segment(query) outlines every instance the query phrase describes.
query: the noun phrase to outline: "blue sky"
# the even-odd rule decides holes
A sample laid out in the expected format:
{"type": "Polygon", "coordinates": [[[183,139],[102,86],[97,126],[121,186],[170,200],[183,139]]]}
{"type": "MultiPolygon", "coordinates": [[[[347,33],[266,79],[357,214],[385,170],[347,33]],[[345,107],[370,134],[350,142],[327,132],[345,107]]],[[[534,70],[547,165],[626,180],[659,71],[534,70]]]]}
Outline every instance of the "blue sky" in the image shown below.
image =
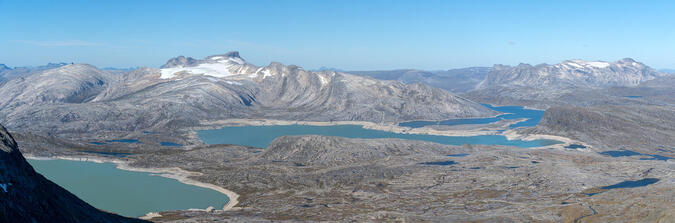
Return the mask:
{"type": "Polygon", "coordinates": [[[237,49],[247,61],[259,65],[265,65],[272,61],[298,65],[310,69],[323,66],[354,70],[393,69],[399,68],[446,69],[473,66],[490,66],[494,64],[543,63],[555,63],[568,59],[580,59],[614,61],[628,56],[656,68],[675,68],[675,3],[668,1],[389,1],[281,1],[123,1],[60,1],[0,0],[0,62],[13,66],[38,65],[54,62],[88,63],[101,67],[159,66],[172,57],[182,55],[200,58],[237,49]]]}

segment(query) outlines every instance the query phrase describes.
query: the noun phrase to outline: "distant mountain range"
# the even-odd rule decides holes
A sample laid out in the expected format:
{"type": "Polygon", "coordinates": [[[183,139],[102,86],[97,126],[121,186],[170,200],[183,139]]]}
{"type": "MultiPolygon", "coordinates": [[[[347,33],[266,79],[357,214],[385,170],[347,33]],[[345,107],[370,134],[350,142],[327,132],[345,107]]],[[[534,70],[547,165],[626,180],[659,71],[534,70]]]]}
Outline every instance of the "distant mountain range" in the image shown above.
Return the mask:
{"type": "Polygon", "coordinates": [[[385,80],[396,80],[406,83],[422,83],[447,90],[461,95],[475,101],[500,105],[522,105],[542,108],[546,108],[552,105],[583,105],[603,103],[635,103],[635,100],[628,100],[622,96],[638,93],[635,88],[644,86],[640,92],[660,98],[669,92],[667,88],[660,87],[656,88],[652,87],[661,82],[669,83],[671,78],[667,70],[657,71],[639,62],[627,58],[614,62],[573,60],[568,60],[554,65],[544,64],[536,65],[522,64],[515,66],[496,65],[490,68],[486,67],[477,67],[439,71],[429,71],[410,69],[371,71],[348,71],[348,73],[385,80]],[[648,82],[652,84],[643,85],[648,82]]]}
{"type": "Polygon", "coordinates": [[[639,93],[661,98],[669,90],[661,88],[657,89],[648,87],[641,90],[634,90],[645,83],[659,79],[667,79],[670,75],[655,70],[630,58],[626,58],[615,62],[609,62],[599,61],[591,62],[579,60],[568,60],[555,65],[542,64],[534,66],[527,64],[522,64],[515,66],[495,65],[481,82],[476,86],[476,90],[469,92],[464,95],[472,100],[494,104],[522,105],[541,108],[546,108],[556,105],[569,105],[584,106],[591,105],[645,103],[645,101],[630,99],[623,96],[639,93]]]}
{"type": "Polygon", "coordinates": [[[4,64],[0,64],[0,84],[3,82],[16,77],[29,74],[31,73],[40,71],[59,67],[67,65],[69,63],[49,63],[49,64],[41,66],[29,67],[16,67],[12,68],[4,64]]]}
{"type": "Polygon", "coordinates": [[[166,130],[197,126],[202,122],[236,118],[317,121],[365,121],[378,123],[414,120],[440,120],[452,118],[484,117],[495,115],[495,112],[479,104],[445,91],[422,84],[404,84],[398,81],[388,81],[331,71],[315,72],[307,71],[298,66],[273,63],[267,66],[255,66],[242,59],[236,51],[225,54],[210,56],[200,60],[182,56],[170,59],[161,69],[151,68],[142,68],[114,75],[108,71],[84,64],[71,64],[24,75],[20,78],[13,78],[0,86],[0,110],[0,122],[12,128],[36,132],[48,131],[75,134],[90,131],[129,131],[154,128],[166,130]]]}
{"type": "Polygon", "coordinates": [[[535,66],[527,64],[521,64],[515,67],[500,65],[495,65],[490,71],[482,82],[478,84],[477,89],[483,89],[498,86],[529,86],[541,88],[560,87],[602,87],[625,86],[636,86],[640,83],[664,75],[664,74],[630,58],[626,58],[612,63],[602,61],[590,62],[579,60],[569,60],[558,64],[552,65],[542,64],[535,66]]]}
{"type": "MultiPolygon", "coordinates": [[[[131,70],[103,70],[86,64],[54,64],[32,68],[12,68],[1,66],[0,96],[0,121],[11,127],[40,130],[50,129],[56,123],[60,123],[59,131],[86,131],[86,127],[95,130],[120,130],[158,128],[180,128],[197,125],[201,122],[235,118],[315,121],[365,121],[379,123],[391,123],[413,120],[440,120],[452,118],[485,117],[497,114],[476,102],[505,105],[512,104],[544,108],[556,104],[582,104],[607,103],[606,97],[616,97],[632,103],[637,100],[622,98],[644,83],[669,76],[628,58],[614,62],[570,60],[554,65],[542,64],[534,66],[527,64],[512,66],[496,65],[491,68],[477,67],[439,71],[406,70],[337,72],[333,71],[308,71],[294,65],[287,66],[276,62],[265,66],[257,66],[247,62],[235,52],[198,59],[181,56],[170,59],[160,68],[142,68],[131,70]],[[618,87],[625,87],[618,90],[600,90],[618,87]],[[582,94],[596,96],[586,98],[582,94]],[[449,92],[460,93],[461,97],[449,92]]],[[[657,90],[643,91],[658,95],[668,91],[657,82],[644,87],[657,90]]]]}
{"type": "Polygon", "coordinates": [[[428,71],[412,69],[389,70],[377,71],[348,71],[348,73],[364,76],[369,76],[377,79],[388,80],[397,80],[406,83],[422,83],[447,90],[454,93],[464,93],[475,89],[476,85],[482,81],[490,70],[490,67],[471,67],[467,68],[455,69],[440,71],[428,71]]]}

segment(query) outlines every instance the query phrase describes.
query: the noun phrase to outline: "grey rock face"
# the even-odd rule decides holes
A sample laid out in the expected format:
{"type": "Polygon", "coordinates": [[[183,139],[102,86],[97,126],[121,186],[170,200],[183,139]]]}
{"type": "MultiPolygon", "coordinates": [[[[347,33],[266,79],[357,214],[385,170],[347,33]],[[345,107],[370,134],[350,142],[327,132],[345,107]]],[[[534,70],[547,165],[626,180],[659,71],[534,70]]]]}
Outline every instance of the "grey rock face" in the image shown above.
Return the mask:
{"type": "Polygon", "coordinates": [[[159,68],[162,68],[187,67],[198,65],[198,64],[208,62],[210,58],[211,59],[216,57],[233,58],[237,58],[241,59],[240,55],[239,57],[239,52],[235,51],[234,51],[219,55],[214,55],[207,57],[203,60],[198,60],[191,57],[188,57],[180,56],[170,59],[168,62],[159,68]]]}
{"type": "Polygon", "coordinates": [[[334,137],[312,135],[308,136],[285,136],[275,139],[261,155],[260,158],[270,161],[281,161],[292,162],[298,165],[313,167],[328,167],[345,166],[366,165],[371,164],[391,156],[406,156],[415,155],[422,156],[426,155],[431,156],[440,152],[439,148],[436,144],[428,143],[426,148],[423,148],[424,142],[415,142],[396,139],[384,140],[377,141],[373,140],[349,139],[334,137]],[[419,143],[420,146],[413,147],[408,145],[412,143],[419,143]]]}
{"type": "Polygon", "coordinates": [[[32,167],[28,164],[17,148],[17,144],[4,127],[0,126],[0,222],[146,222],[140,220],[127,218],[98,210],[78,198],[74,195],[35,172],[32,167]]]}
{"type": "Polygon", "coordinates": [[[196,64],[198,61],[193,58],[189,57],[179,56],[169,60],[165,65],[161,66],[161,68],[165,68],[181,66],[186,66],[194,64],[196,64]]]}

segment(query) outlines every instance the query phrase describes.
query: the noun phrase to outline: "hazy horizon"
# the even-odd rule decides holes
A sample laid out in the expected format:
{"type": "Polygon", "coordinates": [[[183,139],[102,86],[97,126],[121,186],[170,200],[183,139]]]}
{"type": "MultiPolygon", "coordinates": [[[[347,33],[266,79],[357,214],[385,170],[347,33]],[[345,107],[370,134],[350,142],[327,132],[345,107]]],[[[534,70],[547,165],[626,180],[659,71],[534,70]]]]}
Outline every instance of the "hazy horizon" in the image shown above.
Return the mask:
{"type": "MultiPolygon", "coordinates": [[[[335,69],[347,71],[365,71],[388,70],[398,70],[413,69],[433,71],[442,70],[447,70],[467,68],[476,67],[492,67],[495,65],[501,65],[516,66],[521,63],[525,64],[529,64],[535,66],[541,64],[557,64],[565,60],[549,63],[535,63],[521,62],[514,64],[506,64],[500,63],[491,65],[481,66],[474,66],[454,67],[442,69],[424,69],[413,67],[402,67],[398,68],[378,69],[352,70],[344,69],[340,67],[334,67],[324,66],[308,68],[303,66],[299,64],[290,63],[284,65],[293,65],[301,67],[304,69],[308,70],[331,69],[335,69]]],[[[85,62],[77,62],[57,61],[53,61],[42,64],[24,65],[20,66],[4,63],[0,61],[0,64],[3,64],[11,68],[28,67],[35,67],[42,66],[50,64],[55,64],[64,63],[68,64],[72,63],[79,64],[89,64],[97,67],[103,69],[133,69],[145,67],[150,67],[159,68],[162,64],[155,66],[131,66],[125,67],[103,66],[97,66],[97,65],[85,62]]],[[[661,68],[661,67],[651,67],[658,70],[671,72],[675,71],[675,70],[668,67],[661,68]]],[[[273,62],[279,62],[277,61],[271,61],[267,63],[261,64],[251,63],[257,66],[265,66],[273,62]]],[[[227,53],[226,51],[222,53],[218,53],[201,57],[192,57],[195,59],[202,59],[207,56],[227,53]]],[[[603,62],[615,62],[621,59],[628,58],[630,57],[625,57],[614,60],[605,61],[603,62]]],[[[193,56],[181,55],[176,55],[179,56],[191,57],[193,56]]],[[[604,60],[586,60],[589,61],[602,61],[604,60]]],[[[240,56],[245,60],[246,60],[246,56],[240,56]]],[[[578,58],[571,58],[566,60],[573,60],[578,58]]],[[[635,60],[638,62],[642,62],[643,61],[635,60]]],[[[650,66],[648,63],[644,65],[650,66]]],[[[172,58],[166,59],[168,60],[172,58]]],[[[246,61],[250,63],[250,61],[246,61]]]]}
{"type": "Polygon", "coordinates": [[[326,67],[348,70],[379,70],[404,69],[443,70],[475,66],[489,67],[495,64],[516,65],[520,63],[538,64],[543,63],[552,64],[571,59],[614,61],[628,57],[657,69],[675,68],[673,30],[665,28],[675,26],[675,5],[665,1],[654,1],[649,3],[605,1],[542,2],[536,1],[485,1],[480,4],[468,4],[473,1],[388,2],[384,1],[261,1],[241,2],[237,1],[209,2],[119,1],[111,2],[66,1],[57,3],[46,1],[14,1],[0,0],[0,26],[4,28],[0,40],[0,63],[13,67],[45,65],[50,62],[85,63],[100,67],[159,67],[171,58],[181,55],[197,58],[237,50],[249,62],[258,65],[266,65],[273,61],[301,66],[308,70],[326,67]]]}

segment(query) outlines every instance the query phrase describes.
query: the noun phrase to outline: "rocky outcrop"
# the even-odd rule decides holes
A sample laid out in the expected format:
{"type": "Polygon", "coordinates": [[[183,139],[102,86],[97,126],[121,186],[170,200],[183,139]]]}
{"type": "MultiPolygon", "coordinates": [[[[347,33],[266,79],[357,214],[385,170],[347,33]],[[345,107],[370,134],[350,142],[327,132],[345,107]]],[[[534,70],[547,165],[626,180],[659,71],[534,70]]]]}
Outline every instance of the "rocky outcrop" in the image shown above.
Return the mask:
{"type": "Polygon", "coordinates": [[[15,141],[5,128],[0,125],[0,222],[145,222],[140,220],[127,218],[99,210],[81,200],[71,193],[38,174],[26,161],[18,149],[15,141]]]}
{"type": "Polygon", "coordinates": [[[440,146],[437,144],[396,139],[380,140],[381,141],[361,139],[348,139],[336,137],[313,135],[307,136],[283,136],[275,139],[261,155],[261,158],[270,161],[279,161],[292,162],[298,165],[314,167],[329,167],[344,166],[367,165],[389,159],[393,156],[409,156],[413,155],[422,156],[433,156],[440,153],[440,146]]]}
{"type": "Polygon", "coordinates": [[[539,125],[532,129],[526,130],[527,133],[559,135],[579,140],[593,145],[597,145],[595,149],[599,151],[606,150],[616,150],[627,149],[650,154],[659,154],[675,158],[675,112],[675,108],[667,106],[595,106],[593,107],[553,107],[546,110],[539,125]]]}
{"type": "Polygon", "coordinates": [[[191,65],[197,63],[197,60],[193,58],[189,57],[180,56],[173,58],[168,61],[160,68],[167,68],[181,66],[186,66],[191,65]]]}

